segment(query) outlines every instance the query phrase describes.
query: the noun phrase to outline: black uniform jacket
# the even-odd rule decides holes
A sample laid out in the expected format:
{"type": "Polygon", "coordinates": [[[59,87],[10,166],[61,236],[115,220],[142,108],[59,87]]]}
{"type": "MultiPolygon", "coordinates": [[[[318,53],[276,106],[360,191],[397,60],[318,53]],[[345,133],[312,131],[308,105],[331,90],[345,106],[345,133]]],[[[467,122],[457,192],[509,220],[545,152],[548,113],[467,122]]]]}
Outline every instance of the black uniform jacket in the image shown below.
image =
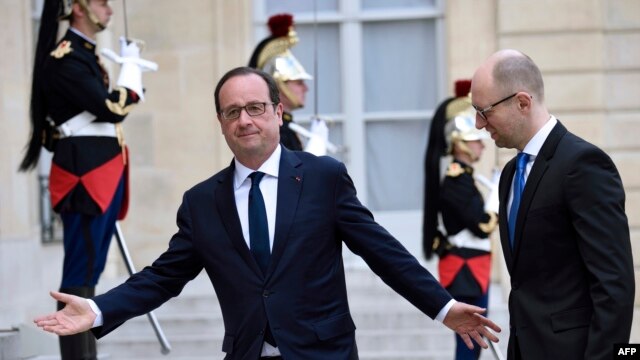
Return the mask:
{"type": "Polygon", "coordinates": [[[302,143],[298,136],[298,134],[289,128],[289,123],[293,122],[293,117],[290,113],[286,112],[283,115],[283,124],[280,128],[280,140],[281,144],[290,150],[297,151],[302,151],[303,147],[302,143]]]}
{"type": "MultiPolygon", "coordinates": [[[[123,87],[116,88],[110,92],[108,77],[95,52],[95,45],[69,29],[45,64],[46,69],[45,73],[44,90],[49,118],[58,126],[82,112],[87,111],[96,116],[95,122],[121,123],[138,100],[137,94],[123,87]]],[[[50,189],[54,208],[60,212],[77,212],[94,215],[103,213],[111,202],[117,186],[125,171],[126,155],[123,145],[116,137],[98,136],[79,136],[63,138],[55,146],[50,182],[50,189]]],[[[126,209],[126,200],[122,208],[126,209]]]]}

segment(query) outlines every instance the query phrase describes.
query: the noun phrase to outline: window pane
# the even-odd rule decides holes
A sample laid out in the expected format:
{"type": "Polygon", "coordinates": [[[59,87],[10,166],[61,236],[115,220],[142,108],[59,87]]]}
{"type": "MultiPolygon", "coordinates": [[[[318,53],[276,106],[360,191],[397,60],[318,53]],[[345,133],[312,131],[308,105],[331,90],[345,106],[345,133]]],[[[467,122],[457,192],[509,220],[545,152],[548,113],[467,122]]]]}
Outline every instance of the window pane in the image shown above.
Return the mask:
{"type": "Polygon", "coordinates": [[[338,11],[338,0],[267,0],[266,3],[266,10],[269,15],[281,12],[296,13],[308,12],[313,13],[314,9],[314,1],[316,2],[315,8],[319,11],[338,11]]]}
{"type": "Polygon", "coordinates": [[[428,121],[397,121],[371,122],[366,125],[367,175],[368,206],[373,210],[417,210],[422,208],[423,190],[424,183],[423,164],[424,155],[426,148],[428,128],[427,127],[428,121]]]}
{"type": "Polygon", "coordinates": [[[364,25],[363,30],[363,50],[365,93],[365,111],[378,111],[426,110],[434,107],[437,96],[435,46],[435,20],[413,20],[400,22],[377,22],[364,25]]]}
{"type": "Polygon", "coordinates": [[[383,9],[398,8],[402,9],[407,8],[431,8],[435,7],[435,0],[362,0],[362,9],[383,9]]]}
{"type": "Polygon", "coordinates": [[[315,80],[307,81],[309,90],[307,94],[305,107],[299,110],[299,114],[313,114],[315,99],[315,87],[318,86],[318,106],[317,110],[320,115],[324,113],[340,113],[342,109],[341,102],[342,94],[341,87],[339,33],[339,27],[335,24],[317,26],[317,54],[318,58],[317,65],[317,80],[314,71],[314,53],[315,49],[314,40],[314,25],[295,25],[300,41],[291,50],[309,74],[313,75],[315,80]]]}

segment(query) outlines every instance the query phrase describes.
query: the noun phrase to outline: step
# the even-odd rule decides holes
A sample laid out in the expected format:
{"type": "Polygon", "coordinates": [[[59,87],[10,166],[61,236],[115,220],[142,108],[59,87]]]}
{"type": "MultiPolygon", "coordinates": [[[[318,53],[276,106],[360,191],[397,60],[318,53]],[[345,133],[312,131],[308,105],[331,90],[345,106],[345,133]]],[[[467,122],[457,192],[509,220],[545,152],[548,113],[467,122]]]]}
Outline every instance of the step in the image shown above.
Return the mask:
{"type": "Polygon", "coordinates": [[[0,359],[13,360],[17,360],[19,352],[20,346],[20,338],[18,330],[0,330],[0,359]]]}

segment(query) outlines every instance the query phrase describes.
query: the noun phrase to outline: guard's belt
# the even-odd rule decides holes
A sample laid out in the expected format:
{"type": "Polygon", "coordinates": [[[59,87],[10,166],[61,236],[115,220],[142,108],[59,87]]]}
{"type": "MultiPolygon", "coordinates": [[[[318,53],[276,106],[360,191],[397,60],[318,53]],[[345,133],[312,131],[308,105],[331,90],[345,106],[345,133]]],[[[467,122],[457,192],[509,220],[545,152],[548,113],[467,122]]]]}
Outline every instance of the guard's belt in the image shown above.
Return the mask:
{"type": "Polygon", "coordinates": [[[115,124],[106,122],[94,122],[96,116],[87,111],[84,111],[66,121],[62,124],[56,127],[59,133],[61,138],[79,136],[96,136],[117,137],[117,133],[115,124]]]}
{"type": "Polygon", "coordinates": [[[447,240],[453,245],[457,247],[461,247],[470,248],[487,251],[491,251],[491,244],[489,239],[482,239],[474,235],[469,229],[464,229],[458,233],[454,235],[448,235],[447,240]]]}

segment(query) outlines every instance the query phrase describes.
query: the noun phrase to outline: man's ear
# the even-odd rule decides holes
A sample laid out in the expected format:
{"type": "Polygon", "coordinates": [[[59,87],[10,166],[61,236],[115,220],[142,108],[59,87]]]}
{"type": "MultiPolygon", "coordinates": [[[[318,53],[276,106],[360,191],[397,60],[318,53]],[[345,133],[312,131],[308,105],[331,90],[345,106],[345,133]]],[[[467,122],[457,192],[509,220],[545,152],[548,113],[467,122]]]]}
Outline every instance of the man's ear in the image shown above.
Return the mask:
{"type": "Polygon", "coordinates": [[[72,14],[73,18],[77,19],[80,17],[84,17],[85,15],[85,14],[81,5],[77,2],[73,2],[72,7],[72,14]]]}
{"type": "Polygon", "coordinates": [[[276,115],[278,118],[278,122],[281,127],[283,124],[282,116],[283,114],[283,107],[282,103],[278,103],[275,110],[276,115]]]}
{"type": "Polygon", "coordinates": [[[529,94],[525,92],[519,92],[516,96],[517,105],[519,110],[522,111],[528,111],[531,109],[532,103],[532,96],[529,94]]]}

